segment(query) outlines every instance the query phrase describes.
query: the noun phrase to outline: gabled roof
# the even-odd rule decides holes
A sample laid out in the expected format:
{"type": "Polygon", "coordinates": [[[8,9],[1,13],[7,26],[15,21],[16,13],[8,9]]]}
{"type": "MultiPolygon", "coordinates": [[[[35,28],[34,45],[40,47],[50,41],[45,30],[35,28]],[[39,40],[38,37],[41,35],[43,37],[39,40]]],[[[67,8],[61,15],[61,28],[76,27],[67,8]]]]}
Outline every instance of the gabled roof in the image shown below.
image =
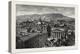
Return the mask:
{"type": "Polygon", "coordinates": [[[53,32],[59,32],[64,31],[64,29],[54,29],[53,32]]]}

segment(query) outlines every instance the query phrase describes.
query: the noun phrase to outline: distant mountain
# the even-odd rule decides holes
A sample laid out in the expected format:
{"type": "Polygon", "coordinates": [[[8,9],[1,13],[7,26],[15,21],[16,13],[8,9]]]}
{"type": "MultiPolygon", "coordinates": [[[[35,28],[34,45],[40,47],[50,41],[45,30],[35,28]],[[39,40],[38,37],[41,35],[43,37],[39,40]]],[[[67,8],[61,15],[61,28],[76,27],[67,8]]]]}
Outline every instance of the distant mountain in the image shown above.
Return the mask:
{"type": "Polygon", "coordinates": [[[58,13],[52,13],[54,14],[50,13],[52,14],[39,14],[27,15],[16,16],[16,20],[19,22],[30,20],[39,20],[40,19],[46,21],[55,20],[59,19],[63,19],[66,20],[64,19],[68,20],[73,19],[75,18],[68,17],[58,13]]]}

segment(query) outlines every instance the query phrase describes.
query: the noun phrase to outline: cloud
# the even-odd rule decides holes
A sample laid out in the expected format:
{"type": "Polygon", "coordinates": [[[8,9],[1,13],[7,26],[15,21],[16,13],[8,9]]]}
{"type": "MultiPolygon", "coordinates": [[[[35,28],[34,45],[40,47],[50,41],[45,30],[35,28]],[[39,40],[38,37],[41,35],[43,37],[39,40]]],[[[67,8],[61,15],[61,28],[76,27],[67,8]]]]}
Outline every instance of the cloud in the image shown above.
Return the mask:
{"type": "Polygon", "coordinates": [[[35,14],[39,14],[52,13],[60,13],[66,16],[69,16],[74,17],[75,15],[75,8],[73,7],[60,7],[48,6],[41,6],[29,5],[16,5],[16,10],[17,16],[22,15],[26,15],[35,14]]]}

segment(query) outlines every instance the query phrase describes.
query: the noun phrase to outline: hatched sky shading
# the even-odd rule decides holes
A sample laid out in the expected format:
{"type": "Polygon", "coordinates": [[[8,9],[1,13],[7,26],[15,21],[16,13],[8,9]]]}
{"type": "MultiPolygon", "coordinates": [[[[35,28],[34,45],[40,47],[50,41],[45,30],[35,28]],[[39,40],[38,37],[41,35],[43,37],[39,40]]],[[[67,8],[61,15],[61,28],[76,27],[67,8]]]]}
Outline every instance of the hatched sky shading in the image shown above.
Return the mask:
{"type": "Polygon", "coordinates": [[[39,14],[44,14],[55,13],[59,13],[69,17],[73,17],[74,19],[75,13],[75,8],[73,7],[60,7],[56,6],[58,7],[54,6],[42,6],[30,5],[23,5],[17,4],[16,7],[16,12],[17,16],[24,15],[39,14]]]}

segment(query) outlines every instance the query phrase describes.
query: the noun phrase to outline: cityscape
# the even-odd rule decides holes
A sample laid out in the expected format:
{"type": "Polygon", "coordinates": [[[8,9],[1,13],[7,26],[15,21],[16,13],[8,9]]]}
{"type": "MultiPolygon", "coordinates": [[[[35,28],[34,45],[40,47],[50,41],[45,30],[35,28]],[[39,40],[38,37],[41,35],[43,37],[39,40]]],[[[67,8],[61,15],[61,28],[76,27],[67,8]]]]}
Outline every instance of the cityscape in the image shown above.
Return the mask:
{"type": "Polygon", "coordinates": [[[74,17],[70,17],[71,14],[74,15],[73,12],[74,12],[74,8],[71,7],[72,10],[73,8],[72,12],[70,9],[69,11],[70,7],[68,8],[67,6],[66,8],[64,7],[58,7],[60,8],[56,7],[44,7],[43,9],[43,6],[34,6],[21,5],[17,5],[17,13],[18,11],[16,18],[16,49],[32,48],[39,48],[54,47],[61,47],[66,46],[64,47],[70,46],[74,46],[75,44],[75,19],[74,17]],[[54,8],[57,10],[56,12],[54,9],[54,8]],[[29,9],[29,8],[33,8],[34,9],[29,9]],[[35,12],[32,11],[36,10],[35,11],[35,12]],[[23,9],[19,9],[20,8],[21,8],[23,9]],[[53,12],[55,11],[56,13],[53,12]],[[23,6],[23,8],[21,7],[23,6]],[[64,10],[62,9],[64,8],[64,10]],[[40,9],[40,13],[39,11],[40,9]],[[25,8],[26,7],[28,8],[25,8]],[[59,10],[61,11],[58,11],[59,10]]]}

